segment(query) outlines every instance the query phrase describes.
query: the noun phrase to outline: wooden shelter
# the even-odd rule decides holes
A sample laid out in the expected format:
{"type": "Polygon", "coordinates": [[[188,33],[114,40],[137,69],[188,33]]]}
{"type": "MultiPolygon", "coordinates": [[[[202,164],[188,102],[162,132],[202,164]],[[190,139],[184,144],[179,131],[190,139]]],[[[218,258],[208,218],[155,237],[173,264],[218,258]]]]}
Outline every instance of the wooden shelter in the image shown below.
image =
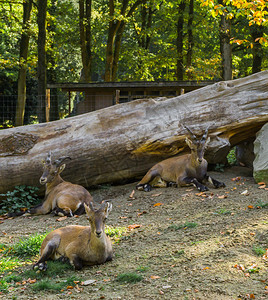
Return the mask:
{"type": "Polygon", "coordinates": [[[123,103],[138,99],[161,97],[174,97],[197,89],[214,83],[216,81],[142,81],[138,81],[134,82],[104,82],[82,83],[62,83],[48,84],[47,89],[58,89],[69,94],[69,103],[71,96],[71,92],[82,92],[85,98],[76,105],[76,114],[80,114],[100,109],[111,106],[115,104],[123,103]]]}

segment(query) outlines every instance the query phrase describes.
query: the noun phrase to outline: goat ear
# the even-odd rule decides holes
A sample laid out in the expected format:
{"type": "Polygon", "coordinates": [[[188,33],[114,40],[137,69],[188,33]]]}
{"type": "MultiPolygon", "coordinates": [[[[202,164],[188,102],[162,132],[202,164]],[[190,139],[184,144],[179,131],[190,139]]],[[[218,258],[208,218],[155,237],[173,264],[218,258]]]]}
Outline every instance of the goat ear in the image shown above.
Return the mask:
{"type": "Polygon", "coordinates": [[[87,215],[89,216],[91,211],[90,207],[88,206],[84,203],[84,207],[87,215]]]}
{"type": "Polygon", "coordinates": [[[66,165],[64,164],[62,164],[59,169],[59,173],[60,173],[64,170],[66,165]]]}
{"type": "Polygon", "coordinates": [[[112,204],[108,202],[107,201],[106,209],[105,207],[106,218],[107,218],[112,209],[112,204]]]}
{"type": "Polygon", "coordinates": [[[186,144],[191,148],[189,149],[193,149],[193,142],[189,139],[186,137],[185,140],[186,144]]]}

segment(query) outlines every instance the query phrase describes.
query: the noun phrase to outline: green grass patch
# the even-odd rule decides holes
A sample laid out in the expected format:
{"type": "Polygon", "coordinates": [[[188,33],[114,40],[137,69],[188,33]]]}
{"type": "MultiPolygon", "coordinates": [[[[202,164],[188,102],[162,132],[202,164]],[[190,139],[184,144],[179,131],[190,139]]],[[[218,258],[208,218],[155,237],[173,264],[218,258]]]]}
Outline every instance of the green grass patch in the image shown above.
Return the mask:
{"type": "Polygon", "coordinates": [[[147,266],[140,266],[135,270],[139,272],[144,272],[148,271],[149,267],[147,266]]]}
{"type": "Polygon", "coordinates": [[[256,247],[253,247],[253,251],[256,255],[261,256],[263,256],[266,252],[266,250],[262,247],[258,246],[254,246],[256,247]]]}
{"type": "Polygon", "coordinates": [[[185,229],[190,228],[196,228],[194,227],[198,226],[198,224],[194,222],[186,222],[183,224],[173,224],[168,227],[168,229],[175,230],[185,229]]]}
{"type": "Polygon", "coordinates": [[[38,255],[42,243],[46,235],[46,234],[41,235],[39,234],[35,234],[21,239],[16,243],[3,251],[4,256],[5,255],[11,255],[19,257],[29,257],[38,255]]]}
{"type": "Polygon", "coordinates": [[[226,209],[223,208],[215,212],[215,214],[224,215],[230,215],[231,213],[232,212],[226,209]]]}
{"type": "Polygon", "coordinates": [[[74,280],[75,281],[80,281],[77,277],[73,276],[71,276],[66,279],[61,281],[62,282],[57,282],[54,280],[49,279],[51,278],[45,278],[41,280],[36,283],[32,284],[31,287],[34,291],[42,291],[46,290],[55,291],[60,291],[63,289],[67,288],[67,286],[75,286],[74,280]]]}
{"type": "Polygon", "coordinates": [[[25,261],[20,259],[16,257],[7,257],[2,255],[1,257],[0,255],[0,273],[5,273],[5,272],[14,270],[14,269],[22,266],[25,265],[25,261]]]}
{"type": "Polygon", "coordinates": [[[117,276],[117,281],[123,283],[135,283],[139,282],[143,280],[143,278],[140,274],[134,273],[122,273],[117,276]]]}
{"type": "Polygon", "coordinates": [[[112,240],[116,242],[120,241],[120,240],[124,235],[127,231],[127,228],[125,227],[118,227],[106,226],[105,229],[105,233],[110,237],[111,237],[112,240]]]}
{"type": "Polygon", "coordinates": [[[260,200],[255,204],[255,208],[267,208],[268,206],[268,202],[264,202],[261,200],[260,200]]]}

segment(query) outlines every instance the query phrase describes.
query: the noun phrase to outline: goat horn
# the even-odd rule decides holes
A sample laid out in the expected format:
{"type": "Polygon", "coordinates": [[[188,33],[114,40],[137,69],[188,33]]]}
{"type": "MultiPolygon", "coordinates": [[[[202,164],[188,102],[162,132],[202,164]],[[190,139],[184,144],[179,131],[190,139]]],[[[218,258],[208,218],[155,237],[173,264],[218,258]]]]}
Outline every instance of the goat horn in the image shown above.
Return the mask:
{"type": "Polygon", "coordinates": [[[46,161],[47,164],[51,164],[51,152],[50,150],[47,156],[46,161]]]}
{"type": "Polygon", "coordinates": [[[56,160],[55,160],[54,164],[57,166],[58,166],[63,163],[64,160],[69,159],[71,160],[72,159],[68,156],[64,156],[66,157],[62,157],[56,160]]]}
{"type": "Polygon", "coordinates": [[[185,125],[183,125],[186,130],[190,133],[192,139],[197,140],[196,136],[195,136],[191,130],[185,125]]]}
{"type": "Polygon", "coordinates": [[[211,125],[208,125],[205,131],[205,132],[202,137],[202,140],[206,140],[208,135],[208,130],[210,126],[211,125]]]}

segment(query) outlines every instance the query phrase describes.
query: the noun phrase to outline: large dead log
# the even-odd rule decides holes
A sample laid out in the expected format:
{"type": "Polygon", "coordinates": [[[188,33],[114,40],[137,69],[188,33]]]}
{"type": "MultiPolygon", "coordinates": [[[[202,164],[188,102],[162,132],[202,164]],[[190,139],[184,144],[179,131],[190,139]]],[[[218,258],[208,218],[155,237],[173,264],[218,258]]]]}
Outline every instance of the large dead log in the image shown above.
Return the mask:
{"type": "Polygon", "coordinates": [[[162,159],[188,151],[184,140],[187,133],[181,124],[188,125],[198,136],[209,124],[211,141],[206,157],[210,163],[222,162],[231,147],[252,137],[268,120],[268,70],[244,78],[231,81],[217,83],[175,98],[144,99],[114,106],[75,117],[43,124],[24,126],[0,131],[0,193],[11,190],[17,185],[30,185],[39,186],[38,180],[42,172],[42,166],[41,161],[51,149],[54,159],[63,156],[70,156],[72,160],[67,165],[63,174],[64,179],[87,187],[97,184],[112,182],[117,182],[143,175],[154,164],[162,159]]]}

